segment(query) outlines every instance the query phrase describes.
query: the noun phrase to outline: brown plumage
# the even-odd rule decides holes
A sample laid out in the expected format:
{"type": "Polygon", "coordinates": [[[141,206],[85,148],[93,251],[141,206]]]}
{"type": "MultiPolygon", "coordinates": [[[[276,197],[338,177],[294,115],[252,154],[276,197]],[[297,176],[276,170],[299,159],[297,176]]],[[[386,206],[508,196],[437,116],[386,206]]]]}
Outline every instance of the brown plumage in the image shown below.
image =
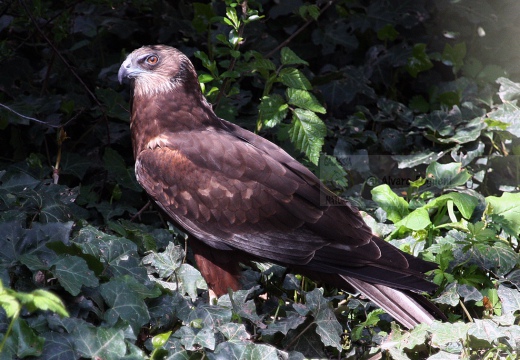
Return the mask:
{"type": "Polygon", "coordinates": [[[357,210],[345,200],[336,198],[342,206],[329,206],[323,199],[335,196],[323,186],[317,177],[278,146],[261,137],[217,117],[201,92],[194,67],[186,56],[172,47],[158,45],[143,47],[132,52],[122,64],[118,74],[120,82],[124,77],[133,79],[131,127],[137,179],[149,195],[169,217],[190,235],[190,243],[200,270],[212,290],[218,295],[239,289],[239,261],[256,259],[281,264],[307,276],[353,292],[359,291],[383,308],[407,328],[422,322],[430,323],[439,310],[416,292],[435,290],[435,286],[424,279],[424,272],[434,269],[435,265],[406,254],[372,234],[357,210]]]}

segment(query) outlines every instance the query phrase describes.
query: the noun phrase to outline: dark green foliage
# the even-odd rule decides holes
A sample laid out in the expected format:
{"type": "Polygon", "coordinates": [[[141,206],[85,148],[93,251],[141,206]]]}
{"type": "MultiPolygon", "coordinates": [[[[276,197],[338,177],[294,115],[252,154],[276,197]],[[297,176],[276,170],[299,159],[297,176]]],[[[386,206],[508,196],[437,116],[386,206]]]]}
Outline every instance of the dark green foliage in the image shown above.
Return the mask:
{"type": "Polygon", "coordinates": [[[380,352],[395,359],[516,358],[519,346],[520,274],[519,264],[520,202],[520,125],[519,37],[515,34],[520,4],[514,0],[433,1],[419,0],[305,2],[297,1],[221,1],[189,2],[98,0],[73,1],[20,1],[0,2],[0,310],[0,360],[21,358],[64,359],[94,358],[111,359],[237,359],[368,358],[380,352]],[[370,214],[364,218],[375,231],[402,250],[440,264],[429,276],[440,288],[432,298],[454,324],[437,322],[404,331],[371,303],[265,263],[244,270],[244,290],[221,297],[215,304],[207,304],[206,284],[194,266],[185,237],[150,206],[135,178],[129,130],[128,88],[117,83],[117,71],[126,54],[139,46],[156,43],[171,44],[187,54],[196,65],[202,89],[219,115],[276,142],[316,172],[326,185],[370,214]]]}

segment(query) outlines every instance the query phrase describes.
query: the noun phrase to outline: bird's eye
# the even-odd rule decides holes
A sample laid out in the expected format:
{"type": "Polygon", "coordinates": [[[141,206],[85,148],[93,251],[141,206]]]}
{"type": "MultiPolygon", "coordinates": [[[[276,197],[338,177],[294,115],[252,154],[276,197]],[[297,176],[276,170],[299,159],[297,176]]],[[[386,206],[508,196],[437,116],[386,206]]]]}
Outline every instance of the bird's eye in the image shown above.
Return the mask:
{"type": "Polygon", "coordinates": [[[158,56],[154,55],[151,55],[147,57],[145,61],[146,61],[147,64],[151,65],[155,65],[157,64],[159,60],[158,56]]]}

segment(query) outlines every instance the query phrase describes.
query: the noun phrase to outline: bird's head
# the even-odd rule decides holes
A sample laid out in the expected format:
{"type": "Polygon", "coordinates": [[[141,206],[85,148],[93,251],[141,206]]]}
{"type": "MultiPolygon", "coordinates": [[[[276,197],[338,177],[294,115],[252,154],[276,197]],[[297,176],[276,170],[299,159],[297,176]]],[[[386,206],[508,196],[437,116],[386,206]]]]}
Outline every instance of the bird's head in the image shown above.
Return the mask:
{"type": "Polygon", "coordinates": [[[181,52],[175,48],[163,45],[153,45],[151,46],[144,46],[131,52],[122,64],[118,72],[118,79],[121,84],[125,78],[134,79],[134,95],[157,95],[161,93],[174,90],[181,87],[181,85],[187,81],[194,81],[197,83],[197,76],[191,61],[181,52]]]}

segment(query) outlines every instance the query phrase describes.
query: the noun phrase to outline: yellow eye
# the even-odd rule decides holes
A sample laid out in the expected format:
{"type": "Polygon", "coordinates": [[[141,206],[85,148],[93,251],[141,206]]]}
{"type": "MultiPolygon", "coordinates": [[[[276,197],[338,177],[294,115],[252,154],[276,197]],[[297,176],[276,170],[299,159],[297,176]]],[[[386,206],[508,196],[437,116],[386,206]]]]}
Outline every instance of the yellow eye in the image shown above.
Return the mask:
{"type": "Polygon", "coordinates": [[[146,63],[150,65],[154,65],[158,63],[159,59],[156,55],[151,55],[147,57],[145,61],[146,61],[146,63]]]}

